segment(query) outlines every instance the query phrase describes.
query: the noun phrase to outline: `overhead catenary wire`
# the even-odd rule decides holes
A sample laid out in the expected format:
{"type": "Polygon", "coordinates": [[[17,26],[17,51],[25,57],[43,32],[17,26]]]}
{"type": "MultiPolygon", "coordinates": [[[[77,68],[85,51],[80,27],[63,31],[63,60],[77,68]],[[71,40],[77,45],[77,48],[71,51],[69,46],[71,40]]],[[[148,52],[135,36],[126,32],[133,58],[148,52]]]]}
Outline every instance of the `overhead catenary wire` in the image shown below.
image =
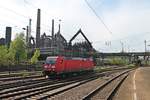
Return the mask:
{"type": "MultiPolygon", "coordinates": [[[[25,3],[33,8],[38,9],[39,9],[39,7],[35,5],[30,2],[29,2],[26,0],[24,0],[24,4],[25,3]]],[[[44,10],[41,12],[43,12],[47,15],[51,15],[49,13],[44,10]]]]}
{"type": "Polygon", "coordinates": [[[93,12],[100,21],[104,26],[111,35],[113,33],[111,31],[102,19],[93,8],[89,3],[87,0],[84,0],[88,6],[93,12]]]}
{"type": "MultiPolygon", "coordinates": [[[[32,3],[27,0],[24,0],[24,2],[27,6],[28,5],[33,8],[37,9],[41,8],[32,3]]],[[[41,24],[43,27],[45,31],[50,32],[51,30],[50,28],[49,30],[50,26],[51,25],[47,25],[42,23],[41,24]]],[[[47,15],[49,16],[51,14],[49,14],[44,10],[41,11],[43,12],[47,15]]],[[[35,22],[34,19],[33,22],[35,22]]]]}
{"type": "Polygon", "coordinates": [[[13,10],[0,5],[0,8],[4,9],[13,13],[17,15],[21,16],[25,18],[28,18],[29,20],[30,17],[24,15],[13,10]]]}
{"type": "MultiPolygon", "coordinates": [[[[138,48],[138,49],[143,48],[144,42],[145,37],[149,37],[150,35],[149,33],[150,33],[150,32],[139,32],[139,33],[134,34],[129,36],[118,39],[112,40],[108,40],[111,41],[111,46],[112,44],[111,49],[115,49],[113,50],[116,51],[118,47],[118,51],[120,47],[121,42],[120,44],[120,41],[124,43],[124,50],[127,51],[127,50],[131,52],[132,51],[134,50],[135,52],[136,49],[135,50],[132,48],[138,48]],[[139,40],[142,38],[143,38],[143,40],[139,40]],[[137,41],[138,40],[140,41],[137,41]]],[[[104,50],[102,51],[107,50],[108,47],[105,43],[105,39],[104,41],[100,40],[102,41],[93,41],[95,45],[100,46],[98,47],[104,50]]]]}
{"type": "MultiPolygon", "coordinates": [[[[8,8],[0,5],[0,8],[4,9],[17,15],[27,19],[30,19],[30,17],[26,15],[20,13],[8,8]]],[[[43,25],[45,27],[51,27],[49,26],[44,24],[40,24],[43,25]]],[[[32,4],[32,6],[33,6],[33,5],[32,4]]],[[[35,7],[34,6],[34,8],[35,8],[35,7]]],[[[32,21],[33,21],[33,20],[32,19],[32,21]]],[[[22,22],[23,22],[23,21],[22,20],[22,22]]],[[[24,20],[24,22],[25,22],[25,21],[24,20]]]]}
{"type": "MultiPolygon", "coordinates": [[[[111,40],[107,40],[110,41],[115,42],[119,41],[124,40],[124,41],[130,39],[135,38],[135,37],[143,35],[143,36],[148,35],[149,35],[150,32],[141,32],[139,33],[127,36],[120,38],[111,40]]],[[[101,43],[106,41],[99,40],[97,41],[91,41],[95,43],[101,43]]],[[[124,34],[126,34],[125,32],[124,34]]],[[[131,32],[130,34],[132,34],[131,32]]]]}
{"type": "Polygon", "coordinates": [[[24,4],[25,3],[28,5],[32,6],[34,8],[38,8],[38,7],[34,5],[31,3],[30,3],[26,0],[24,0],[24,4]]]}

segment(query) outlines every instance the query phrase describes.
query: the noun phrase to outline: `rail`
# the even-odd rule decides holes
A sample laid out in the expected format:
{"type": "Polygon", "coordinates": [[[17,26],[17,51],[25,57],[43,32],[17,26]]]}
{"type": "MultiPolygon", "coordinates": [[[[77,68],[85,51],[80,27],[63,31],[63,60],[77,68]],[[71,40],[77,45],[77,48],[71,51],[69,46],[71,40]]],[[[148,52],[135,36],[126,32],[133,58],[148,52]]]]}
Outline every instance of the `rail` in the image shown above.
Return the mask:
{"type": "MultiPolygon", "coordinates": [[[[127,73],[129,73],[130,70],[126,71],[118,75],[107,81],[92,91],[81,99],[84,100],[91,100],[91,98],[95,95],[101,90],[107,86],[112,82],[123,75],[127,73]]],[[[119,86],[120,86],[123,81],[127,76],[128,74],[124,76],[121,80],[122,81],[119,81],[117,85],[116,85],[114,89],[113,87],[113,90],[108,94],[109,95],[105,97],[105,100],[112,100],[109,98],[113,98],[112,97],[116,91],[119,86]]]]}

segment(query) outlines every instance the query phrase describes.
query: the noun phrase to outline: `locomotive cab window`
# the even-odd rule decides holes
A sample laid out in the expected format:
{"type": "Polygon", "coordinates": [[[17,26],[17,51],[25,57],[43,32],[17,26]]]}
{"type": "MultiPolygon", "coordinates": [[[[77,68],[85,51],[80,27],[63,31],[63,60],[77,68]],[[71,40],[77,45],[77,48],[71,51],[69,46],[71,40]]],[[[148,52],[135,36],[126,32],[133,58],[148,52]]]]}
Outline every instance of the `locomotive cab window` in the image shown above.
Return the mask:
{"type": "Polygon", "coordinates": [[[58,58],[47,58],[46,60],[46,64],[55,64],[57,59],[58,58]]]}

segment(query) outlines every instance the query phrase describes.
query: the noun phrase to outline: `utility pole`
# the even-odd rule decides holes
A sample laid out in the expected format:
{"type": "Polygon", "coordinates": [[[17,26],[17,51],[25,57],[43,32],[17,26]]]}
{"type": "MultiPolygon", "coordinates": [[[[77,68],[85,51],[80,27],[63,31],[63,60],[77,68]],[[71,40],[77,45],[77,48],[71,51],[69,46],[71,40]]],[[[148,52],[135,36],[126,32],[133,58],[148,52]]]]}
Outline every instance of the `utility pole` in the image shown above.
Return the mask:
{"type": "Polygon", "coordinates": [[[122,54],[124,51],[124,46],[123,42],[120,42],[122,47],[122,54]]]}
{"type": "Polygon", "coordinates": [[[146,41],[147,43],[146,39],[144,42],[145,46],[145,52],[147,52],[146,41]]]}
{"type": "Polygon", "coordinates": [[[130,52],[130,46],[128,44],[128,52],[130,52]]]}

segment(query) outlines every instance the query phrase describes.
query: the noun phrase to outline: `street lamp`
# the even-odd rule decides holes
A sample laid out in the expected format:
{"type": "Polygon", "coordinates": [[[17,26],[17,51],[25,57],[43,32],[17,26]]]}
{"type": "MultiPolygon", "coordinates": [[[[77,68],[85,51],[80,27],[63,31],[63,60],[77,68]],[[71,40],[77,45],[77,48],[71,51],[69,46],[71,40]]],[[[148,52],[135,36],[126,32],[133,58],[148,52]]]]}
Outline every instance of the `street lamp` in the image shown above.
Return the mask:
{"type": "Polygon", "coordinates": [[[26,42],[28,45],[29,39],[29,27],[27,25],[26,28],[21,28],[24,30],[26,30],[26,42]]]}

